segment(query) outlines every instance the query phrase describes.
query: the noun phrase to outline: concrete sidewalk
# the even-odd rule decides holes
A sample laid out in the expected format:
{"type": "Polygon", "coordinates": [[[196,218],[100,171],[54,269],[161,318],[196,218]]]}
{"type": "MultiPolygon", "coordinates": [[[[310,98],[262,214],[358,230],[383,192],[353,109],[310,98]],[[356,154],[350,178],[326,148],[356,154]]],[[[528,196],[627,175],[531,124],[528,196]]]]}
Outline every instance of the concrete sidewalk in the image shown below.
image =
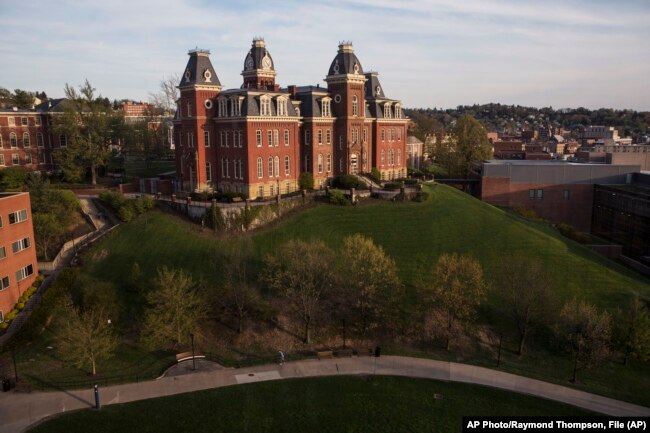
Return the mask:
{"type": "MultiPolygon", "coordinates": [[[[196,371],[189,374],[166,377],[153,381],[105,387],[99,390],[102,405],[121,403],[245,383],[292,378],[324,376],[370,374],[402,376],[435,379],[447,381],[480,384],[566,403],[604,414],[620,416],[650,416],[650,408],[627,403],[569,388],[511,374],[475,366],[424,359],[393,356],[384,356],[379,358],[365,357],[324,360],[307,360],[287,363],[283,365],[267,365],[238,369],[218,369],[210,371],[196,371]]],[[[25,394],[12,392],[0,393],[0,433],[19,432],[48,416],[72,410],[94,407],[94,394],[92,389],[71,391],[37,392],[25,394]]]]}

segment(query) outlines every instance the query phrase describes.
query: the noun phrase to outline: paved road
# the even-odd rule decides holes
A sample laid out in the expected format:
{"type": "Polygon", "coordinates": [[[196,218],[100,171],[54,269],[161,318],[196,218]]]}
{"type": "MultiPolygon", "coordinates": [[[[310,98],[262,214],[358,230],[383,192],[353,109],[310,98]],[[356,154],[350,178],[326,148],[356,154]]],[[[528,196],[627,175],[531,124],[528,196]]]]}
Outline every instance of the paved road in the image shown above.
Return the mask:
{"type": "MultiPolygon", "coordinates": [[[[520,393],[533,395],[570,404],[604,414],[623,416],[650,416],[650,408],[635,405],[545,382],[475,366],[424,359],[393,356],[383,356],[379,358],[366,357],[325,360],[307,360],[287,363],[282,366],[268,365],[237,369],[212,369],[205,371],[199,370],[182,375],[170,375],[154,381],[106,387],[100,390],[102,405],[120,403],[232,385],[289,378],[324,376],[370,374],[416,377],[486,385],[520,393]]],[[[94,403],[93,389],[86,390],[22,393],[0,393],[0,433],[19,432],[48,416],[72,410],[93,407],[94,403]]]]}

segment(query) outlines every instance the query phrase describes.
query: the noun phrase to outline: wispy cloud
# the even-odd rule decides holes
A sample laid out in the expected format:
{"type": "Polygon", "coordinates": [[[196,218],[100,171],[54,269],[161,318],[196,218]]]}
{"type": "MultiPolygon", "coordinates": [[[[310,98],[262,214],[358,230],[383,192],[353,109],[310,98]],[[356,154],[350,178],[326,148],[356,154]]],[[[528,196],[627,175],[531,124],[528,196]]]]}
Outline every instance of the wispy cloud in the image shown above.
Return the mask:
{"type": "Polygon", "coordinates": [[[0,87],[46,90],[51,95],[61,95],[64,83],[79,84],[87,77],[103,94],[113,98],[145,99],[163,76],[183,70],[188,47],[208,48],[221,81],[228,87],[240,86],[243,61],[253,36],[265,36],[277,68],[280,84],[321,84],[340,40],[351,39],[364,68],[378,70],[385,89],[408,106],[452,106],[468,103],[494,101],[526,105],[585,106],[608,106],[650,109],[650,54],[648,50],[650,7],[645,0],[616,2],[578,0],[574,1],[420,0],[334,0],[327,3],[311,1],[217,2],[206,0],[114,0],[102,2],[38,0],[11,4],[0,4],[0,28],[4,28],[0,55],[3,59],[0,87]]]}

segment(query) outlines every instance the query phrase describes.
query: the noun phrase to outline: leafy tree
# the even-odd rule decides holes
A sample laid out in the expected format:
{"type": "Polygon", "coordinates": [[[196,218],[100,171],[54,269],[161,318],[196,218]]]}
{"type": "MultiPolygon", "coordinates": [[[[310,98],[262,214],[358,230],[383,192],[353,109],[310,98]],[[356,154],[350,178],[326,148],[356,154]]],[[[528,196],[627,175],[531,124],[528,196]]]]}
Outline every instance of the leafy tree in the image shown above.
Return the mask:
{"type": "Polygon", "coordinates": [[[497,279],[497,283],[505,293],[505,297],[503,306],[507,315],[510,316],[516,327],[519,339],[517,354],[522,356],[526,339],[531,329],[541,324],[550,311],[552,304],[552,284],[542,267],[538,263],[523,259],[505,259],[504,264],[500,270],[497,279]]]}
{"type": "Polygon", "coordinates": [[[585,302],[579,302],[575,300],[565,304],[561,311],[559,319],[555,329],[556,336],[564,343],[566,347],[574,356],[574,365],[572,382],[576,383],[578,379],[578,371],[583,369],[592,367],[601,363],[609,357],[610,353],[609,349],[611,334],[610,316],[607,312],[599,313],[595,306],[585,302]]]}
{"type": "Polygon", "coordinates": [[[616,318],[614,322],[614,340],[618,348],[623,352],[624,358],[624,363],[626,366],[630,355],[644,361],[650,360],[650,316],[647,305],[640,301],[638,297],[634,297],[626,309],[617,311],[616,318]]]}
{"type": "Polygon", "coordinates": [[[143,341],[150,347],[156,348],[179,347],[193,333],[197,333],[200,324],[207,316],[207,310],[205,300],[196,288],[191,276],[183,271],[164,267],[159,269],[155,288],[146,296],[150,307],[146,310],[142,334],[143,341]]]}
{"type": "Polygon", "coordinates": [[[465,114],[458,119],[452,131],[452,136],[449,143],[440,142],[434,152],[437,161],[448,171],[451,176],[466,177],[471,167],[472,161],[477,160],[490,159],[492,156],[492,151],[487,138],[487,131],[473,116],[465,114]]]}
{"type": "Polygon", "coordinates": [[[34,101],[32,93],[19,89],[15,89],[14,92],[13,101],[15,106],[20,109],[27,109],[32,107],[34,101]]]}
{"type": "Polygon", "coordinates": [[[343,310],[348,312],[350,316],[359,318],[359,332],[364,336],[368,330],[378,326],[382,317],[387,319],[395,300],[401,293],[401,285],[397,273],[397,268],[394,260],[387,255],[381,246],[375,245],[371,238],[367,238],[360,234],[345,237],[340,254],[339,271],[343,310]]]}
{"type": "Polygon", "coordinates": [[[299,240],[291,240],[272,254],[265,256],[262,280],[274,291],[289,302],[289,311],[301,321],[304,328],[304,340],[308,345],[311,341],[311,333],[313,325],[320,312],[322,301],[331,293],[333,277],[333,266],[334,260],[333,253],[324,243],[317,241],[310,243],[299,240]]]}
{"type": "Polygon", "coordinates": [[[300,174],[299,179],[299,188],[302,190],[313,190],[314,188],[314,181],[313,174],[310,172],[304,172],[300,174]]]}
{"type": "Polygon", "coordinates": [[[0,170],[0,191],[18,191],[22,190],[25,185],[27,178],[27,174],[26,170],[21,167],[12,166],[0,170]]]}
{"type": "Polygon", "coordinates": [[[81,310],[75,306],[68,294],[63,300],[60,306],[59,322],[56,332],[56,337],[59,352],[63,358],[79,368],[90,367],[94,376],[97,371],[97,363],[111,357],[119,342],[112,326],[102,308],[92,308],[81,310]]]}
{"type": "Polygon", "coordinates": [[[473,324],[477,307],[485,299],[486,287],[483,277],[483,272],[480,263],[468,256],[452,253],[454,254],[442,254],[439,258],[435,267],[433,288],[428,293],[431,313],[436,322],[441,323],[440,327],[433,330],[434,334],[445,339],[445,348],[449,351],[452,341],[465,333],[473,324]]]}
{"type": "Polygon", "coordinates": [[[45,261],[49,261],[49,249],[58,243],[63,237],[65,233],[65,227],[61,225],[56,215],[52,213],[33,213],[33,225],[36,244],[40,254],[44,257],[45,261]]]}
{"type": "Polygon", "coordinates": [[[78,91],[66,83],[65,94],[68,99],[64,113],[54,119],[54,132],[67,136],[67,146],[57,153],[57,158],[67,180],[72,181],[81,181],[89,171],[92,184],[96,186],[97,170],[106,165],[110,155],[109,146],[122,120],[121,116],[113,114],[110,109],[104,106],[101,98],[95,97],[95,88],[86,80],[84,85],[78,91]]]}

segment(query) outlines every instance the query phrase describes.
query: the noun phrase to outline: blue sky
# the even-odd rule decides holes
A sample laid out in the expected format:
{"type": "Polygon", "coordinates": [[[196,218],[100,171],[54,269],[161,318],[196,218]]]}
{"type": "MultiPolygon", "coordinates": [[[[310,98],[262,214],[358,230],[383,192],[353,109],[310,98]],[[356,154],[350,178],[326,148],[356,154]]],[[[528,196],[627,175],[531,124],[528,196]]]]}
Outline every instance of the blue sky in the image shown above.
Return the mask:
{"type": "Polygon", "coordinates": [[[419,0],[276,1],[140,0],[36,0],[16,2],[0,0],[0,26],[2,30],[0,86],[10,89],[44,90],[52,97],[62,97],[65,82],[77,86],[87,78],[100,93],[108,98],[146,100],[156,91],[161,77],[182,73],[187,60],[187,50],[196,47],[210,50],[212,62],[224,87],[240,87],[244,59],[254,36],[264,36],[278,71],[277,82],[286,85],[326,84],[322,81],[341,41],[351,39],[364,70],[377,70],[388,97],[401,99],[406,107],[454,107],[458,105],[493,102],[534,106],[650,109],[650,1],[633,1],[419,0]]]}

